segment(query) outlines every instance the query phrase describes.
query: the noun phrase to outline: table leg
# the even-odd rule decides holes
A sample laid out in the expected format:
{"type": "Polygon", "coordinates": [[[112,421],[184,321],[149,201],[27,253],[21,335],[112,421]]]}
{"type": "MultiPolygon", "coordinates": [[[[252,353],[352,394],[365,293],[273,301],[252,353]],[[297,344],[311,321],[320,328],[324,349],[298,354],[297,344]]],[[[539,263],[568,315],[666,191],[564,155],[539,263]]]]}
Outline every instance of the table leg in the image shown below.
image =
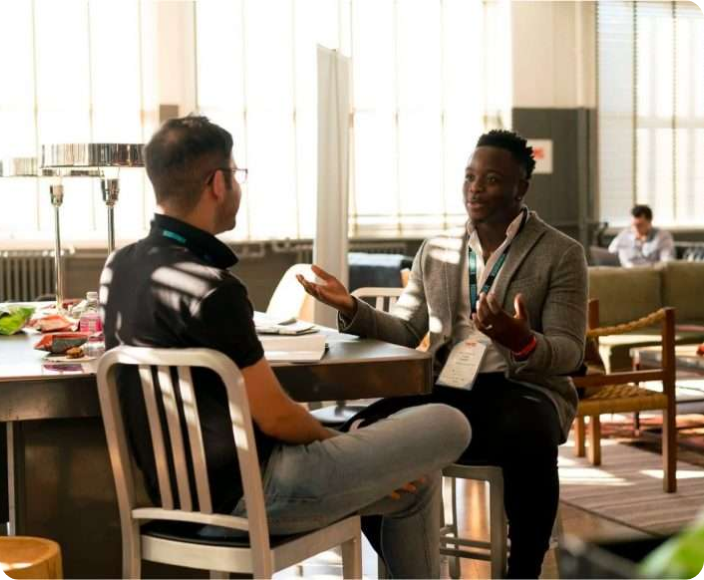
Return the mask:
{"type": "Polygon", "coordinates": [[[25,518],[25,510],[24,499],[20,492],[24,487],[24,457],[22,445],[22,436],[20,423],[16,422],[6,422],[7,444],[8,490],[9,518],[9,526],[8,531],[9,535],[21,535],[25,518]]]}

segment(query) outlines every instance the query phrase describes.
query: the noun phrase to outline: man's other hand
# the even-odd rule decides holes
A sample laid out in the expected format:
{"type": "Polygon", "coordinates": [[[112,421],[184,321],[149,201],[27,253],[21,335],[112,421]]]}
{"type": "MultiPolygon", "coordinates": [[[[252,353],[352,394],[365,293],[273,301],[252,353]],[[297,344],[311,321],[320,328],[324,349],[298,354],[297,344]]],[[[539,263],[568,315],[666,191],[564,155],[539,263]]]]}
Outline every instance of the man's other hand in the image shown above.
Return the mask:
{"type": "Polygon", "coordinates": [[[356,313],[357,303],[342,283],[335,277],[314,264],[311,268],[313,272],[323,283],[317,283],[306,280],[301,274],[296,276],[297,280],[304,288],[308,294],[323,303],[336,309],[348,318],[353,318],[356,313]]]}

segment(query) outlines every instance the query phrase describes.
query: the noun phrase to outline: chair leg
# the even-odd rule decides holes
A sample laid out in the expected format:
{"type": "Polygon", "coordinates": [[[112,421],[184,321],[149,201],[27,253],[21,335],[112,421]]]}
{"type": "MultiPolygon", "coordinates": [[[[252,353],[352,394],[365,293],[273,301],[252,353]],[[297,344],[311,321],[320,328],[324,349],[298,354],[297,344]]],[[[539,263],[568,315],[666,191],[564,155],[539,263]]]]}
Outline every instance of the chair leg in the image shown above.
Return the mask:
{"type": "Polygon", "coordinates": [[[597,466],[601,465],[601,434],[600,419],[598,415],[590,416],[590,425],[589,434],[590,438],[589,453],[589,460],[592,465],[597,466]]]}
{"type": "Polygon", "coordinates": [[[491,555],[491,578],[505,578],[507,563],[507,525],[504,507],[504,495],[503,482],[490,485],[489,493],[490,501],[489,507],[490,513],[490,533],[491,555]]]}
{"type": "Polygon", "coordinates": [[[662,444],[663,464],[664,478],[663,483],[664,491],[668,493],[676,492],[677,488],[676,472],[677,452],[677,435],[676,418],[674,405],[668,405],[667,409],[663,409],[663,435],[662,444]]]}
{"type": "MultiPolygon", "coordinates": [[[[459,538],[458,525],[457,490],[457,481],[455,477],[450,478],[451,484],[451,500],[452,522],[450,525],[451,529],[450,534],[455,538],[459,538]]],[[[460,558],[457,556],[448,556],[449,572],[450,578],[455,579],[459,579],[461,575],[461,569],[460,558]]]]}
{"type": "Polygon", "coordinates": [[[641,427],[640,420],[640,413],[635,411],[634,416],[634,434],[636,437],[640,436],[640,431],[641,427]]]}
{"type": "Polygon", "coordinates": [[[123,578],[133,579],[137,579],[141,578],[141,545],[139,533],[139,528],[133,523],[131,533],[122,533],[123,550],[122,557],[122,572],[123,578]]]}
{"type": "Polygon", "coordinates": [[[578,416],[575,421],[575,452],[577,457],[585,457],[586,453],[585,440],[585,420],[583,416],[578,416]]]}
{"type": "Polygon", "coordinates": [[[346,579],[362,579],[361,548],[361,539],[359,536],[342,543],[342,550],[343,576],[346,579]]]}

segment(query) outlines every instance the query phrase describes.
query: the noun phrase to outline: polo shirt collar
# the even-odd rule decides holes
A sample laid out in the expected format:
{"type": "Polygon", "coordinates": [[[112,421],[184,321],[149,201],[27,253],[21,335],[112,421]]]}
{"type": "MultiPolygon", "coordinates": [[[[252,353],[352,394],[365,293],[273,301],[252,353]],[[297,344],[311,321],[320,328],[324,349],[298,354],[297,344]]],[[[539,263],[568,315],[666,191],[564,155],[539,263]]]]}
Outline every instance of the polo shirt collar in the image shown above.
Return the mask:
{"type": "Polygon", "coordinates": [[[175,243],[183,245],[204,260],[217,268],[226,269],[232,267],[238,262],[238,258],[230,248],[211,234],[199,228],[193,226],[181,220],[161,214],[155,214],[151,224],[150,236],[157,236],[169,239],[175,243]]]}

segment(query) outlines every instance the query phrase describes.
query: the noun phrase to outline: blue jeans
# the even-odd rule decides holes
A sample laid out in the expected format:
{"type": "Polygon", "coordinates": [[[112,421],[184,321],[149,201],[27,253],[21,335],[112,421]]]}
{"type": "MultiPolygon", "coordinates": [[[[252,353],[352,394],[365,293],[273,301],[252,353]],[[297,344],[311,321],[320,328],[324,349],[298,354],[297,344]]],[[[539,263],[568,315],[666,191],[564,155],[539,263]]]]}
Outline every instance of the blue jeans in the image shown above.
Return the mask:
{"type": "MultiPolygon", "coordinates": [[[[431,404],[400,411],[370,426],[308,445],[278,445],[271,455],[263,478],[264,492],[270,533],[274,535],[299,533],[320,528],[353,513],[381,516],[381,554],[392,577],[409,578],[439,578],[439,535],[441,500],[441,469],[456,460],[468,446],[471,433],[468,421],[460,412],[446,405],[431,404]],[[396,500],[389,497],[391,491],[425,476],[425,483],[420,484],[416,493],[401,492],[401,498],[396,500]]],[[[246,509],[242,500],[232,514],[245,517],[246,509]]]]}

